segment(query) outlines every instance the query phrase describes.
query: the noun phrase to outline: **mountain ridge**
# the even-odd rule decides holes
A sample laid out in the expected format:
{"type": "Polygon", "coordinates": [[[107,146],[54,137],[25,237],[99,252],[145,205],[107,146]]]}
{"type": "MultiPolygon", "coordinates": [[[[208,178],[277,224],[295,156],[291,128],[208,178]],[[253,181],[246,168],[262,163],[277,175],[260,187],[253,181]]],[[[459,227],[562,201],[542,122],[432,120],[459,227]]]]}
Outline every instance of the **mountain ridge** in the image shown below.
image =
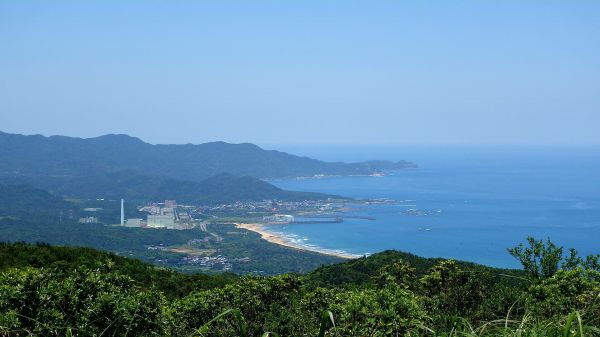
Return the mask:
{"type": "Polygon", "coordinates": [[[220,141],[198,144],[160,144],[154,145],[132,136],[120,134],[110,134],[92,138],[78,138],[63,136],[22,135],[0,132],[0,175],[14,174],[79,175],[129,170],[149,175],[155,175],[184,180],[199,181],[221,173],[229,173],[236,176],[251,176],[257,178],[274,178],[322,175],[372,174],[388,170],[417,167],[415,164],[405,161],[373,161],[354,163],[326,162],[306,157],[297,156],[275,150],[265,150],[254,144],[248,143],[233,144],[220,141]]]}

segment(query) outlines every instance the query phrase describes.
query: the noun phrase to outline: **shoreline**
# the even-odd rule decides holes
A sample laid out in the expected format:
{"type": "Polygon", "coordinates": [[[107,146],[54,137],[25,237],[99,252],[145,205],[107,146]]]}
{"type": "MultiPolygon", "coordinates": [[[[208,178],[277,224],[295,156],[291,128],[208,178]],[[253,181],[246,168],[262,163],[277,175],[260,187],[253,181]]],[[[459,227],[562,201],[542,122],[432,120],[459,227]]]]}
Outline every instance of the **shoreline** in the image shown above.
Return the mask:
{"type": "Polygon", "coordinates": [[[318,253],[326,255],[334,256],[346,259],[355,259],[361,256],[346,253],[333,251],[325,249],[319,248],[314,248],[301,245],[293,242],[286,238],[271,232],[265,229],[265,225],[253,223],[235,223],[236,228],[244,229],[260,234],[261,238],[271,243],[277,244],[281,246],[307,251],[318,253]]]}

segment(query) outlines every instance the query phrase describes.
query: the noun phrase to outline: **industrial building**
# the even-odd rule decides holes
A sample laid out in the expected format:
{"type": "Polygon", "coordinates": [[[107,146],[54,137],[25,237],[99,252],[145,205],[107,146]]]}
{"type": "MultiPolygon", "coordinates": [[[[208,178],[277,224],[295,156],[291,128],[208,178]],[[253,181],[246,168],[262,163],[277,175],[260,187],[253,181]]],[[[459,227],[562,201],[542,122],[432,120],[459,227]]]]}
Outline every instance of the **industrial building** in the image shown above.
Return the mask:
{"type": "Polygon", "coordinates": [[[142,221],[142,219],[136,218],[132,219],[127,219],[125,223],[125,226],[128,227],[141,227],[142,221]]]}
{"type": "Polygon", "coordinates": [[[78,222],[81,223],[99,223],[99,219],[98,217],[88,216],[90,217],[86,217],[80,218],[78,222]]]}
{"type": "Polygon", "coordinates": [[[157,215],[148,215],[147,218],[147,227],[154,228],[162,228],[175,229],[175,220],[173,215],[172,214],[168,215],[161,215],[155,214],[157,215]]]}

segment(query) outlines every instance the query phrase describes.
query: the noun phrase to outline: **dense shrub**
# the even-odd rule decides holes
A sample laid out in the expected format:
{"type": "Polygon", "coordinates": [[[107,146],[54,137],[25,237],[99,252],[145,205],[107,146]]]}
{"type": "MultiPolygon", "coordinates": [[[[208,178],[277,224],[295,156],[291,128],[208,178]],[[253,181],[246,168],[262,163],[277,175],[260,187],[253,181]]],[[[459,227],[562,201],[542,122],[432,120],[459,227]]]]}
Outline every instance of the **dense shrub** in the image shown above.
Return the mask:
{"type": "MultiPolygon", "coordinates": [[[[313,275],[283,275],[272,277],[245,276],[222,283],[220,287],[200,288],[184,296],[167,296],[155,284],[163,277],[133,278],[127,275],[125,266],[152,274],[153,270],[118,260],[82,261],[82,268],[74,268],[71,262],[60,263],[53,257],[31,259],[37,264],[47,261],[50,266],[7,268],[0,273],[0,336],[189,336],[240,337],[261,336],[266,332],[273,332],[281,336],[503,336],[597,336],[600,332],[600,272],[573,254],[565,259],[581,263],[564,263],[555,271],[528,276],[500,273],[493,269],[450,261],[441,261],[422,274],[403,259],[389,259],[391,255],[386,252],[386,258],[375,257],[375,261],[386,261],[382,266],[363,258],[358,264],[349,264],[364,269],[354,274],[347,285],[322,287],[329,282],[313,282],[313,275]]],[[[322,268],[317,272],[321,277],[330,273],[322,268]]],[[[88,252],[82,259],[95,257],[94,252],[88,252]]],[[[39,250],[48,253],[48,247],[42,245],[39,250]]],[[[63,255],[73,258],[66,247],[63,255]]],[[[335,270],[353,268],[336,266],[335,270]]],[[[177,282],[170,282],[170,286],[177,287],[177,282]]]]}
{"type": "Polygon", "coordinates": [[[600,272],[593,270],[586,270],[578,268],[573,270],[559,270],[553,276],[531,286],[528,292],[529,302],[529,306],[538,316],[551,317],[565,315],[574,310],[587,313],[589,319],[600,320],[600,272]]]}
{"type": "Polygon", "coordinates": [[[4,334],[15,336],[37,335],[42,336],[64,336],[68,327],[78,336],[119,335],[144,336],[161,334],[165,322],[163,312],[165,305],[164,296],[159,292],[151,290],[143,290],[136,287],[130,278],[112,273],[95,270],[76,270],[66,277],[62,277],[50,270],[42,269],[24,268],[9,270],[0,274],[0,325],[4,334]]]}
{"type": "Polygon", "coordinates": [[[353,291],[339,292],[330,308],[337,319],[337,326],[331,331],[343,336],[416,336],[423,333],[425,321],[425,312],[421,306],[416,295],[397,284],[391,283],[380,289],[371,289],[359,291],[353,291]]]}

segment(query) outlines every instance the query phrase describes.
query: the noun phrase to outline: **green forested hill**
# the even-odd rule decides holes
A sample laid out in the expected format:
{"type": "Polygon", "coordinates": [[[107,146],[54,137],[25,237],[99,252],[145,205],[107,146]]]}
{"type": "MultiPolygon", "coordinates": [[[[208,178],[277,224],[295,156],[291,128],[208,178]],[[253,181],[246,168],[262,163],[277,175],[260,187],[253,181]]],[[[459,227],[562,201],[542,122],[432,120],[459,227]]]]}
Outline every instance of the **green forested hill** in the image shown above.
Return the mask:
{"type": "Polygon", "coordinates": [[[404,162],[372,161],[360,163],[330,163],[304,157],[300,157],[277,151],[269,151],[252,144],[230,144],[223,142],[215,142],[196,145],[152,145],[135,138],[124,135],[108,135],[95,138],[83,139],[60,136],[44,137],[39,135],[31,136],[4,133],[0,132],[0,175],[33,176],[82,176],[99,175],[112,172],[131,171],[150,176],[158,176],[187,181],[199,181],[223,173],[227,173],[237,176],[250,176],[258,178],[295,176],[311,176],[317,174],[369,174],[383,170],[414,167],[412,163],[404,162]]]}
{"type": "Polygon", "coordinates": [[[4,177],[5,181],[12,183],[27,183],[48,190],[54,194],[70,198],[97,199],[95,198],[116,199],[124,198],[130,201],[144,202],[174,199],[184,203],[199,205],[225,203],[230,203],[236,201],[257,201],[269,199],[286,200],[315,200],[340,197],[317,193],[289,191],[283,190],[259,179],[250,177],[237,177],[224,173],[197,182],[145,175],[129,171],[127,172],[115,172],[98,175],[89,175],[72,177],[58,176],[36,176],[4,177]]]}
{"type": "Polygon", "coordinates": [[[210,240],[211,234],[197,229],[179,230],[132,228],[117,226],[105,226],[101,224],[79,224],[71,222],[56,223],[46,222],[31,222],[8,219],[0,219],[0,237],[2,241],[22,241],[31,243],[44,242],[55,245],[84,246],[114,252],[122,256],[133,257],[161,266],[166,266],[176,269],[191,271],[203,270],[202,266],[184,263],[187,254],[176,252],[170,249],[182,246],[204,252],[201,256],[222,257],[227,259],[231,265],[231,271],[238,273],[254,273],[270,275],[285,272],[304,272],[312,270],[320,266],[342,261],[341,258],[279,246],[262,240],[259,235],[227,224],[211,225],[210,232],[220,235],[220,241],[210,240]],[[200,242],[189,246],[188,243],[195,240],[200,242]]]}
{"type": "MultiPolygon", "coordinates": [[[[445,260],[440,258],[425,258],[409,253],[392,250],[387,250],[368,257],[363,257],[345,262],[321,267],[311,273],[310,276],[311,281],[321,286],[333,287],[340,286],[360,286],[374,282],[373,277],[377,275],[380,269],[385,266],[390,265],[397,261],[402,260],[408,262],[411,266],[415,268],[415,276],[423,276],[430,268],[445,260]]],[[[467,262],[459,262],[462,267],[469,268],[473,268],[482,267],[475,264],[467,262]]]]}
{"type": "Polygon", "coordinates": [[[59,221],[61,211],[66,215],[66,211],[75,207],[72,204],[43,190],[24,185],[6,185],[0,183],[0,219],[21,219],[53,221],[59,221]]]}
{"type": "Polygon", "coordinates": [[[211,275],[201,274],[182,274],[169,269],[159,268],[136,259],[127,258],[90,248],[55,246],[40,243],[35,245],[20,243],[9,244],[0,242],[0,272],[12,268],[23,268],[28,267],[52,269],[68,274],[78,269],[98,269],[104,272],[127,276],[144,288],[156,287],[169,296],[182,296],[194,291],[219,287],[232,282],[238,277],[228,273],[211,275]]]}
{"type": "MultiPolygon", "coordinates": [[[[549,243],[530,241],[530,245],[512,251],[524,264],[525,270],[517,276],[506,275],[494,269],[441,260],[420,272],[396,252],[376,254],[358,262],[350,261],[341,269],[336,265],[305,275],[284,275],[268,277],[245,276],[237,278],[229,275],[189,276],[158,269],[142,263],[87,249],[13,244],[0,246],[0,336],[220,336],[340,336],[464,336],[493,337],[500,336],[553,337],[598,336],[600,331],[600,275],[597,256],[584,260],[574,255],[556,260],[564,250],[549,243]],[[369,281],[358,284],[329,278],[342,271],[360,273],[369,281]],[[549,272],[537,275],[535,270],[544,270],[549,272]]],[[[408,256],[416,263],[421,258],[408,256]]]]}
{"type": "Polygon", "coordinates": [[[76,198],[91,198],[126,199],[145,202],[169,199],[174,199],[190,203],[219,203],[239,201],[272,199],[285,200],[306,200],[325,199],[331,196],[316,193],[285,191],[257,178],[260,177],[310,175],[321,173],[334,174],[369,173],[391,168],[410,166],[406,163],[395,164],[383,161],[375,161],[356,164],[327,163],[307,158],[298,157],[275,151],[267,151],[251,144],[229,144],[220,142],[197,145],[150,145],[136,138],[123,135],[110,135],[88,139],[73,138],[58,136],[49,137],[14,135],[0,132],[0,183],[15,185],[27,185],[46,190],[63,197],[76,198]]]}

